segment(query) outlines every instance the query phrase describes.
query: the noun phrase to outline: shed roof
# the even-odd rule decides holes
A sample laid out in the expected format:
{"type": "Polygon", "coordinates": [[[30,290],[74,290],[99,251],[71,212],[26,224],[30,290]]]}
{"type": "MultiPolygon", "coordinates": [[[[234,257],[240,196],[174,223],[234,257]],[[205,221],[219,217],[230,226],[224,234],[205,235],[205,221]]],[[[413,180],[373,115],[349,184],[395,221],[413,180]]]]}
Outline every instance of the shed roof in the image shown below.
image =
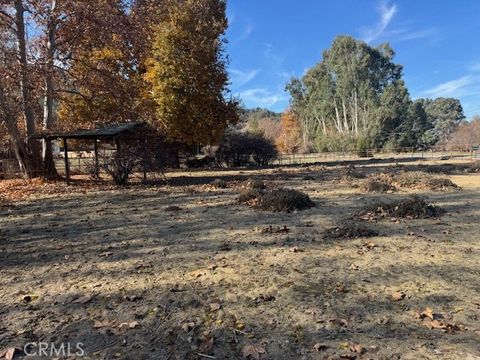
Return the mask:
{"type": "Polygon", "coordinates": [[[123,123],[114,124],[99,128],[93,129],[83,129],[75,130],[68,132],[48,133],[35,135],[37,136],[33,137],[39,139],[52,140],[61,138],[64,139],[89,139],[112,138],[125,134],[132,130],[146,125],[146,122],[129,122],[123,123]]]}

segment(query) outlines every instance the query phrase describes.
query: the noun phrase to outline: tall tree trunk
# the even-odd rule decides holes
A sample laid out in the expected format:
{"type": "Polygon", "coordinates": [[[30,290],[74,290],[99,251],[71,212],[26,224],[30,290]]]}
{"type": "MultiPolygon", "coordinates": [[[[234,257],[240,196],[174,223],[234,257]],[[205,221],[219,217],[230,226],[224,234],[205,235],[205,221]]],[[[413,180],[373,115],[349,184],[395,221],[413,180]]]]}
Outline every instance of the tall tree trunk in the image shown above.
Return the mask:
{"type": "Polygon", "coordinates": [[[33,176],[32,171],[32,167],[29,155],[26,149],[25,144],[21,136],[15,119],[12,114],[13,114],[9,106],[4,92],[4,88],[0,78],[0,110],[3,115],[5,122],[10,138],[12,146],[14,152],[21,172],[24,178],[30,178],[33,176]]]}
{"type": "Polygon", "coordinates": [[[345,133],[343,131],[343,127],[342,127],[340,118],[339,111],[336,99],[335,97],[334,99],[335,112],[336,118],[336,127],[339,133],[341,134],[345,133]]]}
{"type": "Polygon", "coordinates": [[[355,135],[358,136],[358,97],[356,89],[354,92],[354,127],[355,135]]]}
{"type": "Polygon", "coordinates": [[[344,100],[342,97],[342,106],[343,110],[344,126],[345,130],[347,133],[348,135],[349,131],[349,127],[348,125],[347,114],[346,105],[344,100]]]}
{"type": "Polygon", "coordinates": [[[39,141],[32,138],[35,134],[35,119],[32,107],[31,85],[27,59],[24,11],[25,12],[22,0],[14,0],[15,12],[15,17],[17,45],[17,57],[20,69],[20,83],[22,102],[22,108],[24,113],[26,133],[27,139],[26,138],[27,149],[30,155],[32,169],[28,172],[30,176],[37,176],[41,175],[41,157],[39,141]]]}
{"type": "MultiPolygon", "coordinates": [[[[43,130],[47,131],[50,130],[54,122],[54,84],[53,80],[54,70],[54,57],[56,49],[56,19],[55,15],[56,5],[56,0],[52,0],[47,23],[47,47],[45,77],[45,93],[43,117],[43,130]]],[[[42,145],[42,153],[45,176],[52,178],[58,177],[53,156],[52,141],[43,140],[42,145]]]]}

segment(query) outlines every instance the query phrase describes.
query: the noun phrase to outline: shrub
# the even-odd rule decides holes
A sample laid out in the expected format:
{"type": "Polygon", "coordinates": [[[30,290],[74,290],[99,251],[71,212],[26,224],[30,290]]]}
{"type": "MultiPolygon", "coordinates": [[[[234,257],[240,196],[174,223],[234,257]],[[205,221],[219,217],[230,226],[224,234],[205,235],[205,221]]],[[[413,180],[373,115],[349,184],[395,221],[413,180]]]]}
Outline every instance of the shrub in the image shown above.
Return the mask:
{"type": "Polygon", "coordinates": [[[114,181],[118,185],[126,185],[129,177],[133,172],[137,166],[141,161],[137,153],[130,149],[125,149],[127,150],[117,151],[112,158],[105,163],[105,169],[110,175],[114,181]]]}
{"type": "Polygon", "coordinates": [[[227,132],[224,137],[216,153],[216,157],[218,161],[232,167],[247,166],[264,166],[269,164],[277,155],[276,147],[272,141],[267,139],[262,134],[254,133],[227,132]]]}

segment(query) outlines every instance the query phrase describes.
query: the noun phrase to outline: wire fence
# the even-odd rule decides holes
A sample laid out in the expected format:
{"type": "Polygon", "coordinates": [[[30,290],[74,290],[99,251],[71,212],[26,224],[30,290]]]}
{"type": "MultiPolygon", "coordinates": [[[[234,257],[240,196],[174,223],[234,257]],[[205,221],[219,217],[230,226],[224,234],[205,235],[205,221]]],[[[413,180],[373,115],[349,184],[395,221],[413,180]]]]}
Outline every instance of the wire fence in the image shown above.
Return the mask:
{"type": "MultiPolygon", "coordinates": [[[[466,160],[475,161],[480,160],[480,152],[478,147],[460,147],[448,149],[436,147],[426,149],[406,148],[401,148],[389,151],[384,149],[370,149],[360,152],[351,150],[332,152],[325,152],[298,154],[280,154],[269,163],[273,166],[306,165],[317,163],[356,161],[373,159],[378,160],[389,160],[394,161],[411,159],[412,161],[417,159],[445,161],[450,160],[466,160]]],[[[93,151],[69,151],[69,167],[71,175],[83,175],[92,176],[96,175],[96,164],[93,151]]],[[[0,158],[0,179],[12,179],[21,177],[17,160],[11,157],[6,158],[0,158]]],[[[103,169],[105,164],[116,152],[110,148],[105,148],[100,151],[98,162],[100,175],[106,175],[103,169]]],[[[65,175],[65,165],[63,153],[60,153],[54,157],[57,170],[60,175],[65,175]]],[[[149,171],[153,173],[159,173],[154,171],[149,171]]]]}

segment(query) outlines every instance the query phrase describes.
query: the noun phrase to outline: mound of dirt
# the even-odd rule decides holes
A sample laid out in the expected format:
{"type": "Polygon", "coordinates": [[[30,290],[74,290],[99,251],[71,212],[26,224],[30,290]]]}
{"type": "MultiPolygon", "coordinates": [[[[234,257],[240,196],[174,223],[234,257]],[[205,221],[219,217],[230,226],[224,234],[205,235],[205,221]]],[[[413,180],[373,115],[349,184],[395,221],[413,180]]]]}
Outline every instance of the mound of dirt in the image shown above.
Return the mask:
{"type": "Polygon", "coordinates": [[[264,211],[283,212],[289,212],[297,210],[304,210],[316,206],[307,194],[291,189],[279,188],[277,189],[267,191],[258,189],[248,189],[239,194],[238,201],[240,203],[247,204],[264,211]]]}
{"type": "Polygon", "coordinates": [[[437,177],[427,173],[419,171],[403,171],[396,173],[381,173],[370,176],[368,180],[363,185],[363,190],[371,192],[386,192],[390,190],[395,190],[395,188],[425,190],[452,190],[459,189],[459,187],[449,179],[437,177]],[[367,183],[371,181],[371,185],[367,183]]]}
{"type": "Polygon", "coordinates": [[[358,170],[354,165],[350,164],[351,165],[346,166],[343,171],[344,173],[344,178],[349,179],[362,179],[366,178],[366,175],[358,170]]]}
{"type": "Polygon", "coordinates": [[[296,190],[283,188],[278,188],[264,193],[258,205],[259,209],[267,211],[280,212],[289,212],[297,210],[303,210],[308,209],[315,206],[314,202],[310,198],[307,194],[301,192],[296,190]]]}
{"type": "Polygon", "coordinates": [[[346,223],[326,230],[323,235],[324,239],[336,240],[345,239],[352,239],[374,237],[379,235],[378,232],[362,225],[353,223],[346,223]]]}
{"type": "Polygon", "coordinates": [[[451,164],[429,165],[424,165],[419,168],[428,173],[432,173],[434,174],[438,173],[445,174],[451,174],[474,173],[480,173],[480,163],[479,161],[468,164],[451,164]]]}
{"type": "Polygon", "coordinates": [[[383,180],[378,180],[373,178],[369,178],[362,182],[360,185],[361,190],[372,193],[380,193],[393,192],[397,190],[394,186],[383,180]]]}
{"type": "Polygon", "coordinates": [[[239,194],[238,199],[237,199],[239,203],[244,204],[255,205],[254,203],[258,202],[261,197],[262,197],[264,193],[265,192],[259,189],[247,189],[243,191],[239,194]]]}
{"type": "Polygon", "coordinates": [[[391,183],[396,186],[403,188],[417,189],[432,190],[443,190],[456,189],[459,187],[450,180],[446,178],[439,178],[423,172],[402,172],[392,176],[392,180],[391,183]]]}
{"type": "Polygon", "coordinates": [[[266,188],[266,186],[264,182],[260,180],[255,179],[251,179],[246,182],[246,188],[249,189],[256,189],[261,190],[266,188]]]}
{"type": "Polygon", "coordinates": [[[219,188],[223,189],[228,187],[228,182],[222,179],[215,179],[211,184],[217,188],[219,188]]]}
{"type": "Polygon", "coordinates": [[[391,202],[380,202],[370,205],[363,211],[358,214],[357,217],[367,220],[373,220],[387,217],[394,218],[417,219],[437,218],[447,212],[443,209],[427,202],[426,199],[418,196],[413,196],[407,199],[398,200],[391,202]]]}
{"type": "Polygon", "coordinates": [[[449,179],[445,178],[433,178],[426,181],[425,184],[430,190],[441,190],[458,189],[459,187],[449,179]]]}

